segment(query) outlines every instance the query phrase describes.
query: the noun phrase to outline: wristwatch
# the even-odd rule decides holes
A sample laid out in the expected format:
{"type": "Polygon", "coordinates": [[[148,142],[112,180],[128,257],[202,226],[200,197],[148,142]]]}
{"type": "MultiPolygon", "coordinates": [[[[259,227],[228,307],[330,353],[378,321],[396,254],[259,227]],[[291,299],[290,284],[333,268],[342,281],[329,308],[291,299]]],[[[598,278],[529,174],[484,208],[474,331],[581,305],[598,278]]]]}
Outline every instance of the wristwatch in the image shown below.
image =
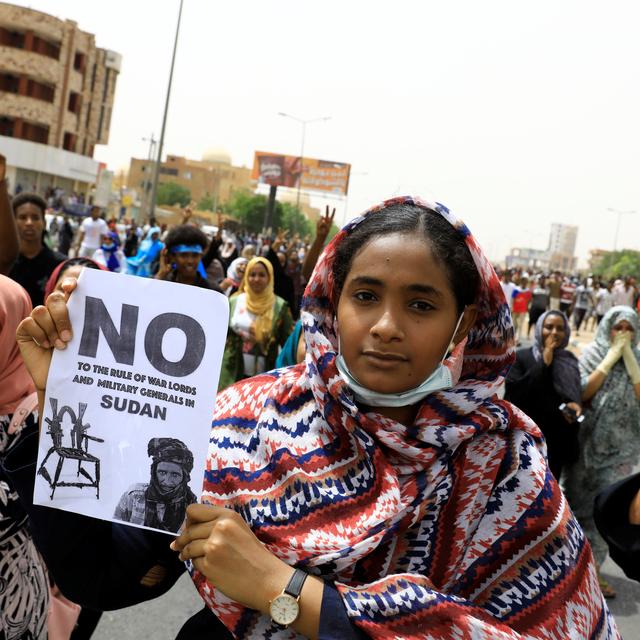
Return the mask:
{"type": "Polygon", "coordinates": [[[300,610],[299,603],[300,596],[307,574],[303,571],[296,568],[284,590],[270,602],[270,616],[274,622],[286,628],[294,622],[298,618],[300,610]]]}

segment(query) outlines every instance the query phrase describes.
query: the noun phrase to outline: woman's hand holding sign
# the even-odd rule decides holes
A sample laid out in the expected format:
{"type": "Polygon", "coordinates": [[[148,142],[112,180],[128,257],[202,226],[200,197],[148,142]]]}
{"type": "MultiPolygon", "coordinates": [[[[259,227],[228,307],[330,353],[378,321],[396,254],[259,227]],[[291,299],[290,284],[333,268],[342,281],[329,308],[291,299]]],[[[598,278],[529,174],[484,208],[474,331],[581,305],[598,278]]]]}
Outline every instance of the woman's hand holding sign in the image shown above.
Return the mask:
{"type": "MultiPolygon", "coordinates": [[[[282,592],[293,572],[293,568],[275,556],[255,535],[243,518],[236,512],[226,508],[201,504],[192,504],[187,509],[186,524],[181,534],[171,544],[171,548],[178,553],[181,560],[192,560],[194,567],[207,578],[209,582],[231,599],[247,607],[269,615],[269,602],[282,592]]],[[[302,592],[300,616],[293,626],[297,631],[310,638],[316,637],[324,583],[316,577],[308,576],[302,592]]]]}
{"type": "Polygon", "coordinates": [[[67,304],[69,297],[77,285],[77,280],[73,278],[68,278],[62,281],[62,291],[54,291],[47,299],[44,305],[35,307],[30,315],[19,324],[16,333],[16,338],[24,361],[39,394],[44,392],[46,385],[52,354],[52,348],[64,349],[72,337],[72,329],[69,319],[67,304]]]}

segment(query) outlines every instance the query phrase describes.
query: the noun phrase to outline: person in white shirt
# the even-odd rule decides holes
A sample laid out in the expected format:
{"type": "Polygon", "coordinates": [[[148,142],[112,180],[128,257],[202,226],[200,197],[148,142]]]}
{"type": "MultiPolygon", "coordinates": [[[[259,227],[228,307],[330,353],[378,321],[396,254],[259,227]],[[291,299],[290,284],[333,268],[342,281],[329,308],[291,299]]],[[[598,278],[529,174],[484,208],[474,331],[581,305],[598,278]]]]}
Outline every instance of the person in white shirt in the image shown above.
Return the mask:
{"type": "Polygon", "coordinates": [[[632,277],[626,276],[623,282],[618,281],[613,288],[612,293],[614,305],[623,305],[633,308],[636,294],[635,283],[634,279],[632,277]]]}
{"type": "Polygon", "coordinates": [[[596,324],[598,325],[604,316],[614,304],[613,297],[611,291],[612,285],[610,284],[606,285],[602,282],[595,296],[596,302],[595,310],[596,316],[596,324]]]}
{"type": "Polygon", "coordinates": [[[518,291],[518,286],[511,281],[511,273],[509,270],[505,270],[502,274],[500,283],[508,305],[511,311],[513,307],[513,299],[515,295],[518,291]]]}
{"type": "Polygon", "coordinates": [[[85,257],[92,258],[94,254],[100,247],[103,236],[109,233],[109,229],[105,220],[100,217],[101,209],[97,206],[93,206],[91,210],[91,215],[84,219],[80,227],[80,233],[76,245],[76,257],[85,257]]]}

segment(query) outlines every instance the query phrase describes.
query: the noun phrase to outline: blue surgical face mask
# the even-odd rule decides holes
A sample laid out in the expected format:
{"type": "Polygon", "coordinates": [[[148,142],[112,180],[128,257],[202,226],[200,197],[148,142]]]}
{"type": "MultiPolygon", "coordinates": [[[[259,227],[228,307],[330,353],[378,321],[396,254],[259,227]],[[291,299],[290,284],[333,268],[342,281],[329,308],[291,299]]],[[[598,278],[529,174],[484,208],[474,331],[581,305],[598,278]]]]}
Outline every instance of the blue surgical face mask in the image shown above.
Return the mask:
{"type": "MultiPolygon", "coordinates": [[[[401,407],[413,405],[419,402],[428,395],[438,391],[449,389],[453,386],[451,372],[443,363],[452,347],[449,347],[436,368],[425,381],[415,388],[399,393],[380,393],[362,386],[351,373],[342,355],[339,346],[339,352],[336,358],[336,365],[340,376],[352,391],[357,401],[368,406],[381,407],[401,407]]],[[[457,332],[464,315],[464,310],[458,320],[452,335],[452,341],[457,332]]]]}

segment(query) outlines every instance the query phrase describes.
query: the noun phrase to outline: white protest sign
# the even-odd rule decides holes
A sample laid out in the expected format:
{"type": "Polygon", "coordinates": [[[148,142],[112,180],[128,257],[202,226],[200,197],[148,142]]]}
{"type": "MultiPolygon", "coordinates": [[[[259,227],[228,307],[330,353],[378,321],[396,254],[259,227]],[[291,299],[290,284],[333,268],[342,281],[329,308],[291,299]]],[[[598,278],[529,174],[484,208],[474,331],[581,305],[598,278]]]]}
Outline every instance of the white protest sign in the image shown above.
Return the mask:
{"type": "Polygon", "coordinates": [[[74,335],[65,350],[54,350],[48,378],[39,447],[34,503],[103,519],[161,531],[178,532],[187,505],[200,498],[211,423],[228,324],[228,300],[223,294],[196,287],[84,268],[67,305],[74,335]]]}

